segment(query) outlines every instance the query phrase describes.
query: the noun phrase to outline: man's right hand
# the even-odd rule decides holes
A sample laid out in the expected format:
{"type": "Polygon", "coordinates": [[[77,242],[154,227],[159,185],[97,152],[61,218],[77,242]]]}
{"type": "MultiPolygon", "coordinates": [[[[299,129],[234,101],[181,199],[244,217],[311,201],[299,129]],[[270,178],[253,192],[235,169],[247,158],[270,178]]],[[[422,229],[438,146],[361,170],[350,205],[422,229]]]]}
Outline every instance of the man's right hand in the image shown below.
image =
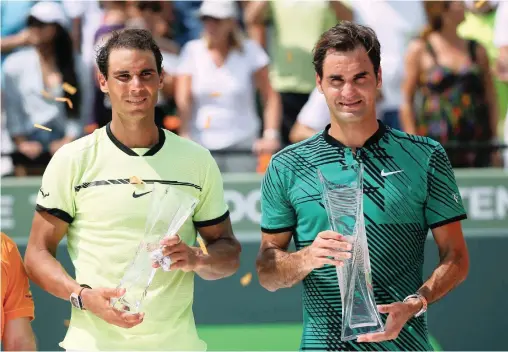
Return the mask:
{"type": "Polygon", "coordinates": [[[116,325],[125,328],[131,328],[141,323],[144,317],[144,313],[129,313],[120,311],[112,307],[110,302],[111,298],[118,298],[123,296],[126,289],[97,288],[99,289],[84,289],[81,294],[83,302],[84,308],[110,324],[116,325]]]}
{"type": "Polygon", "coordinates": [[[333,231],[323,231],[318,234],[312,244],[302,250],[304,262],[304,266],[311,270],[323,267],[326,264],[337,266],[342,266],[344,260],[351,258],[351,253],[352,245],[348,242],[346,237],[333,231]]]}

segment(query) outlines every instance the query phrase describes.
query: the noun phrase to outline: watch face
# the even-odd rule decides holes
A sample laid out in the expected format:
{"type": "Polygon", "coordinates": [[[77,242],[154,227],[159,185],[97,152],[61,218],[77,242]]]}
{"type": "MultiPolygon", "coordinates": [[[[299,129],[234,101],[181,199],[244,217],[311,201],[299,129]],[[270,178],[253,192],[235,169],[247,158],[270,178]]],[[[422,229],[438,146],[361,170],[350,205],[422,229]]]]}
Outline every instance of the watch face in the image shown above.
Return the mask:
{"type": "Polygon", "coordinates": [[[70,301],[73,307],[80,309],[81,307],[80,308],[79,300],[76,294],[73,293],[70,298],[70,301]]]}

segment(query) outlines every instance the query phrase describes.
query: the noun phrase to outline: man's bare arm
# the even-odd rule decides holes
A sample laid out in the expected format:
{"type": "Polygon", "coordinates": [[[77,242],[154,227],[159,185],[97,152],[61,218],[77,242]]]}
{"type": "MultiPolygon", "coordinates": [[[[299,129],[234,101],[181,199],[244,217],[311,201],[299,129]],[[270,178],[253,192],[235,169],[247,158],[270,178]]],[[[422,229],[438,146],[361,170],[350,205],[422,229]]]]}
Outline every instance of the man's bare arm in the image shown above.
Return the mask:
{"type": "Polygon", "coordinates": [[[202,256],[199,264],[194,271],[202,278],[206,280],[215,280],[227,277],[232,275],[238,270],[240,263],[240,259],[241,245],[235,237],[233,231],[230,219],[229,217],[219,224],[209,226],[201,227],[198,230],[206,244],[208,255],[202,256]]]}
{"type": "Polygon", "coordinates": [[[55,296],[65,300],[68,300],[72,292],[77,292],[80,288],[78,283],[73,279],[69,275],[56,258],[56,253],[58,245],[67,232],[68,224],[62,220],[45,212],[40,212],[36,211],[34,217],[32,227],[25,255],[25,265],[29,278],[44,290],[55,296]]]}
{"type": "Polygon", "coordinates": [[[36,351],[36,343],[35,336],[31,327],[30,318],[26,317],[22,317],[10,320],[6,320],[4,330],[2,341],[3,350],[8,351],[36,351]]]}
{"type": "Polygon", "coordinates": [[[303,258],[301,251],[293,252],[287,252],[292,235],[291,231],[276,234],[262,233],[261,247],[256,262],[257,271],[260,283],[266,289],[273,292],[279,289],[291,287],[303,280],[313,269],[303,266],[303,258]]]}
{"type": "Polygon", "coordinates": [[[309,246],[295,252],[287,252],[292,234],[292,232],[287,232],[272,234],[263,232],[260,250],[256,262],[257,272],[261,285],[268,290],[273,292],[281,288],[288,288],[293,286],[301,281],[313,270],[321,267],[326,264],[337,265],[342,265],[342,260],[346,259],[350,257],[350,253],[347,253],[351,248],[350,244],[346,242],[344,237],[331,231],[326,231],[319,233],[313,243],[309,246]],[[335,259],[330,259],[330,257],[335,257],[335,259]]]}
{"type": "Polygon", "coordinates": [[[440,299],[466,279],[469,269],[469,257],[460,222],[455,222],[434,229],[432,230],[434,238],[438,246],[439,251],[440,263],[429,278],[419,290],[419,293],[425,297],[429,304],[437,301],[440,299]]]}
{"type": "Polygon", "coordinates": [[[262,23],[270,4],[268,1],[250,1],[248,5],[245,7],[243,12],[245,25],[250,25],[262,23]]]}
{"type": "Polygon", "coordinates": [[[318,131],[314,130],[314,129],[302,124],[297,121],[293,126],[290,132],[289,138],[292,143],[296,143],[311,137],[317,133],[318,131]]]}
{"type": "Polygon", "coordinates": [[[335,13],[337,21],[338,20],[353,21],[353,13],[351,9],[342,1],[335,0],[331,0],[330,2],[330,6],[335,13]]]}

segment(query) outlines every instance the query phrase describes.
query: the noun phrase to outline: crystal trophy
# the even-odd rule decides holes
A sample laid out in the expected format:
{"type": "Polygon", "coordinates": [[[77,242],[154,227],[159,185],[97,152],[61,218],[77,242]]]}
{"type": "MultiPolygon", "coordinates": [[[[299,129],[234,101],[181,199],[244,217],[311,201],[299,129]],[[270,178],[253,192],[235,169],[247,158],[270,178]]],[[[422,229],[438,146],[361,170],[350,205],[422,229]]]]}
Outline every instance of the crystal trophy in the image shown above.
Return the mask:
{"type": "Polygon", "coordinates": [[[186,220],[192,213],[198,202],[196,198],[174,186],[154,183],[145,226],[144,236],[138,247],[134,257],[127,269],[117,288],[125,288],[125,293],[122,297],[110,299],[112,306],[119,310],[134,313],[140,312],[142,303],[146,295],[157,269],[152,266],[154,262],[159,263],[163,270],[169,271],[170,257],[163,257],[160,242],[165,237],[175,235],[186,220]]]}
{"type": "Polygon", "coordinates": [[[322,171],[318,169],[318,176],[322,186],[322,197],[332,230],[346,237],[348,242],[352,244],[352,257],[344,261],[343,267],[337,267],[337,272],[342,304],[342,319],[341,340],[346,341],[355,339],[359,336],[364,334],[384,331],[384,326],[376,305],[373,289],[367,237],[364,220],[363,205],[363,164],[355,164],[350,166],[343,166],[332,173],[327,178],[322,171]]]}

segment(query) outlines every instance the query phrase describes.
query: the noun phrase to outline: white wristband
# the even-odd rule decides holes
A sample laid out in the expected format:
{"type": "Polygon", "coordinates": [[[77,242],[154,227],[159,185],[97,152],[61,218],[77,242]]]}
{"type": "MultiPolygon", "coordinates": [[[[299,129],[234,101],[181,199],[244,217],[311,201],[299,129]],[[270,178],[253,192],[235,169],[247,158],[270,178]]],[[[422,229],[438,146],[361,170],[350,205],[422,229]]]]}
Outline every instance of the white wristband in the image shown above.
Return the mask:
{"type": "Polygon", "coordinates": [[[421,295],[417,293],[418,294],[413,294],[406,297],[403,301],[404,302],[408,301],[410,299],[415,298],[419,299],[422,303],[422,307],[419,312],[418,312],[413,316],[416,318],[420,316],[427,311],[428,304],[426,298],[421,295]]]}

